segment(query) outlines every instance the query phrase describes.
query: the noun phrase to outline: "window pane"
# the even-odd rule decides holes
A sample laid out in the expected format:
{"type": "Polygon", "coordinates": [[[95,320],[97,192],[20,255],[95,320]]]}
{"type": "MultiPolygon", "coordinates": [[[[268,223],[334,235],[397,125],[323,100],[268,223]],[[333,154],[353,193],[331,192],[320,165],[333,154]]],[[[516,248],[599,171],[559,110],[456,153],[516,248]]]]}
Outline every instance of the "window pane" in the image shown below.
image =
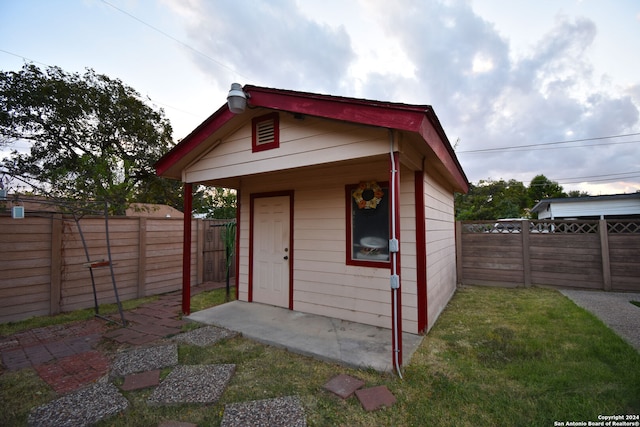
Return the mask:
{"type": "Polygon", "coordinates": [[[389,195],[388,186],[381,186],[374,182],[367,182],[359,185],[351,190],[351,231],[352,259],[362,261],[385,262],[389,261],[388,241],[389,237],[389,195]]]}

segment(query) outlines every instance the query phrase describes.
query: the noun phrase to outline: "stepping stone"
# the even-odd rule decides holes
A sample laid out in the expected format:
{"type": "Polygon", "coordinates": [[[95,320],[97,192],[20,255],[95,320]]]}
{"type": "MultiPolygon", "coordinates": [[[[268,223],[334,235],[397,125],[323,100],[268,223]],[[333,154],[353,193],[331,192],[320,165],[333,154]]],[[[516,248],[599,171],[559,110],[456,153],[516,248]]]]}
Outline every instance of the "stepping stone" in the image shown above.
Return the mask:
{"type": "Polygon", "coordinates": [[[211,326],[207,326],[176,335],[173,339],[177,341],[192,345],[203,347],[215,344],[217,342],[223,339],[233,337],[237,335],[237,333],[224,329],[211,326]]]}
{"type": "Polygon", "coordinates": [[[347,399],[349,397],[357,390],[364,386],[365,382],[359,379],[343,374],[341,374],[334,377],[325,384],[324,387],[327,390],[337,395],[343,399],[347,399]]]}
{"type": "Polygon", "coordinates": [[[157,386],[159,383],[160,374],[160,370],[154,370],[150,371],[134,374],[127,375],[121,388],[122,390],[127,391],[137,390],[150,387],[157,386]]]}
{"type": "Polygon", "coordinates": [[[174,369],[161,384],[157,387],[149,398],[147,403],[150,405],[170,405],[186,403],[214,403],[218,401],[228,384],[235,371],[235,364],[225,364],[221,365],[195,365],[179,366],[174,369]]]}
{"type": "Polygon", "coordinates": [[[396,401],[395,396],[390,392],[386,386],[378,386],[366,389],[362,389],[355,391],[356,395],[363,407],[367,411],[373,411],[383,406],[391,407],[396,401]]]}
{"type": "Polygon", "coordinates": [[[112,383],[98,383],[91,386],[67,395],[32,410],[28,417],[28,425],[43,427],[65,427],[88,426],[115,415],[123,411],[128,407],[129,403],[112,383]]]}
{"type": "Polygon", "coordinates": [[[118,354],[112,366],[111,373],[111,377],[120,377],[135,373],[175,366],[178,364],[178,358],[177,345],[173,344],[165,345],[131,350],[118,354]]]}
{"type": "Polygon", "coordinates": [[[306,420],[302,404],[297,396],[288,396],[271,399],[267,399],[243,403],[226,404],[220,427],[228,427],[262,426],[269,427],[306,427],[306,420]]]}

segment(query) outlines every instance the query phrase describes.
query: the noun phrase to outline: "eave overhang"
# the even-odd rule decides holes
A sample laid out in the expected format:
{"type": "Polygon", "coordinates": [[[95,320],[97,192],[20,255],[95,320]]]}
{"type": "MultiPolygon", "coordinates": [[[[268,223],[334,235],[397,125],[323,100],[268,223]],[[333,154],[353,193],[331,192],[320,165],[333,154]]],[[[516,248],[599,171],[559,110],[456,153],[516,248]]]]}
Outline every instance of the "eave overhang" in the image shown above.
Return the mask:
{"type": "MultiPolygon", "coordinates": [[[[448,172],[455,191],[466,193],[468,189],[468,181],[440,123],[431,106],[427,105],[413,105],[366,100],[277,89],[247,85],[242,89],[250,95],[249,108],[262,108],[298,114],[307,115],[353,123],[387,128],[419,134],[442,163],[448,172]]],[[[215,112],[155,164],[156,171],[158,175],[180,180],[183,168],[203,150],[202,143],[213,134],[232,121],[241,121],[242,115],[236,115],[230,112],[226,103],[215,112]]]]}

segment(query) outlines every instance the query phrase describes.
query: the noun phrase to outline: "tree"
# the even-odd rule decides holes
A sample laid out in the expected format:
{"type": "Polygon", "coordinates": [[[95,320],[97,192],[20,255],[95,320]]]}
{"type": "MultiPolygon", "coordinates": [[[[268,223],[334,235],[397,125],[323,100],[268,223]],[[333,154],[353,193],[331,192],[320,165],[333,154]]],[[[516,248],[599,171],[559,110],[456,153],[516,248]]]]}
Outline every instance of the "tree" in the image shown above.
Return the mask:
{"type": "Polygon", "coordinates": [[[237,202],[237,193],[232,190],[219,187],[216,187],[211,190],[207,189],[198,191],[194,197],[194,212],[204,214],[209,218],[220,219],[231,219],[236,218],[237,202]]]}
{"type": "Polygon", "coordinates": [[[536,175],[531,181],[528,190],[528,195],[532,205],[534,205],[543,199],[552,198],[561,198],[566,197],[562,187],[556,182],[549,180],[545,175],[536,175]]]}
{"type": "Polygon", "coordinates": [[[476,185],[470,184],[469,192],[465,195],[460,194],[456,194],[455,201],[456,218],[459,220],[490,220],[502,218],[516,218],[524,216],[525,210],[528,206],[528,200],[526,187],[520,182],[515,180],[503,181],[482,180],[476,185]]]}
{"type": "Polygon", "coordinates": [[[588,197],[589,195],[589,193],[584,191],[576,190],[572,190],[567,193],[567,196],[572,198],[583,197],[588,197]]]}
{"type": "MultiPolygon", "coordinates": [[[[556,198],[567,197],[562,188],[558,183],[550,180],[543,175],[538,175],[532,179],[528,188],[521,182],[512,179],[507,181],[480,180],[477,185],[470,184],[468,194],[455,194],[455,211],[457,220],[491,220],[503,218],[520,218],[529,216],[529,209],[539,201],[545,198],[556,198]]],[[[589,196],[584,192],[572,192],[572,197],[589,196]]]]}
{"type": "Polygon", "coordinates": [[[172,129],[162,110],[156,111],[142,101],[140,94],[117,79],[113,79],[89,69],[83,75],[67,73],[57,67],[49,67],[44,71],[32,64],[27,64],[18,72],[0,72],[0,144],[9,145],[19,140],[31,142],[29,154],[13,150],[10,157],[3,159],[2,166],[5,173],[30,184],[36,193],[78,200],[107,200],[114,213],[123,213],[128,203],[142,199],[156,200],[169,199],[168,195],[175,192],[177,184],[169,184],[156,177],[153,165],[172,145],[172,129]]]}

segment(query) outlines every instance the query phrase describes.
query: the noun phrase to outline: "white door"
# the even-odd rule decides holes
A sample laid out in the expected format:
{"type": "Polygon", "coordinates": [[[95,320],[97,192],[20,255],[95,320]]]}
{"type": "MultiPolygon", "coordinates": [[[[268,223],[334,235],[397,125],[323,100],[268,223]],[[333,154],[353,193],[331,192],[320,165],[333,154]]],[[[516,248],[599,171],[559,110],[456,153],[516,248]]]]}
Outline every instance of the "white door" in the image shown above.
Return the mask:
{"type": "Polygon", "coordinates": [[[290,226],[290,201],[288,196],[256,198],[254,202],[253,263],[253,301],[289,308],[289,259],[291,255],[289,246],[290,226]]]}

